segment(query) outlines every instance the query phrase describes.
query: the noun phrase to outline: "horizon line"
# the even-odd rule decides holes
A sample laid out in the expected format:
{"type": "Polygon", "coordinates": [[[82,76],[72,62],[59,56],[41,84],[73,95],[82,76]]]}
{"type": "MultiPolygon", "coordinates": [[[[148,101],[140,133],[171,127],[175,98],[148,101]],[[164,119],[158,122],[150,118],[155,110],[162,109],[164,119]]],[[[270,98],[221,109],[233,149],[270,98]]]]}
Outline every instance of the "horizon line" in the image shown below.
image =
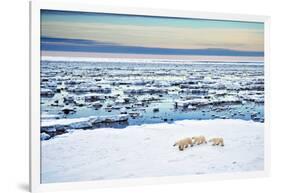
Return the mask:
{"type": "Polygon", "coordinates": [[[113,43],[102,42],[98,41],[81,39],[61,38],[57,38],[41,36],[41,41],[40,46],[42,51],[53,51],[76,52],[87,52],[121,54],[139,54],[162,55],[188,55],[211,56],[233,56],[264,57],[264,51],[250,51],[230,49],[220,48],[211,48],[213,47],[205,48],[196,48],[192,49],[172,48],[150,47],[124,45],[113,43]]]}

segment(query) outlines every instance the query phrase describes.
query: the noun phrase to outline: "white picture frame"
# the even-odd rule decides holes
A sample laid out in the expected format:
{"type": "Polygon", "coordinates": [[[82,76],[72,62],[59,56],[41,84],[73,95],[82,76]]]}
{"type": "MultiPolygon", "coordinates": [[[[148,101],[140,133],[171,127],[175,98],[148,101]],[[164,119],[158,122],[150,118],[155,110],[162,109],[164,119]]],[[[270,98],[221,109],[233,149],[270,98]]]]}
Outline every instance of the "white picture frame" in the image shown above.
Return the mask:
{"type": "Polygon", "coordinates": [[[35,192],[59,190],[68,190],[90,188],[112,187],[129,186],[155,184],[177,183],[197,181],[246,178],[251,178],[268,176],[270,171],[270,124],[269,105],[270,101],[269,74],[269,58],[270,54],[269,45],[269,34],[270,18],[266,16],[217,13],[199,12],[194,12],[182,10],[169,10],[126,7],[118,7],[102,6],[93,4],[77,3],[67,3],[40,1],[32,1],[30,4],[30,85],[30,95],[30,191],[35,192]],[[107,13],[112,13],[134,15],[165,16],[172,17],[193,18],[208,19],[255,22],[263,22],[265,27],[264,42],[265,90],[265,120],[264,143],[264,171],[250,172],[236,173],[218,174],[194,175],[171,177],[158,177],[152,178],[130,179],[110,180],[102,181],[79,182],[63,183],[40,184],[40,10],[43,9],[88,12],[107,13]]]}

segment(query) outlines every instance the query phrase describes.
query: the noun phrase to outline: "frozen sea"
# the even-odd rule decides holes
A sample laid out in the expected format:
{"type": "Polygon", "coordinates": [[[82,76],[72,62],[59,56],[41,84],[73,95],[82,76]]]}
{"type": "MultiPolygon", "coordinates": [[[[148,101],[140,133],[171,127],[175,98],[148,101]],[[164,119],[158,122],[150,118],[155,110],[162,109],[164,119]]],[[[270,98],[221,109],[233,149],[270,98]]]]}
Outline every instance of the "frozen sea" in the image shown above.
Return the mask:
{"type": "Polygon", "coordinates": [[[225,119],[236,119],[251,120],[264,122],[264,68],[263,63],[199,62],[166,61],[159,60],[155,62],[143,61],[138,62],[110,61],[73,62],[69,61],[42,61],[41,66],[41,89],[48,90],[53,93],[49,95],[41,94],[41,103],[42,119],[54,116],[57,118],[78,118],[92,116],[103,116],[120,114],[121,113],[130,115],[127,123],[123,124],[112,125],[112,127],[123,127],[129,125],[139,125],[147,123],[153,123],[170,122],[178,120],[225,119]],[[192,105],[176,106],[177,102],[185,102],[196,99],[206,99],[210,101],[207,105],[196,104],[192,105]],[[97,96],[94,100],[86,100],[89,95],[94,97],[97,96]],[[69,112],[62,111],[66,108],[69,108],[69,112]]]}
{"type": "Polygon", "coordinates": [[[215,173],[253,171],[263,170],[264,164],[264,149],[263,145],[264,129],[264,66],[262,62],[194,62],[178,60],[109,60],[93,59],[89,61],[68,61],[51,59],[53,60],[41,60],[41,183],[48,183],[132,178],[186,175],[197,175],[215,173]],[[225,141],[225,147],[213,147],[210,143],[193,147],[182,152],[172,146],[179,139],[203,134],[208,139],[214,137],[223,137],[225,141]]]}

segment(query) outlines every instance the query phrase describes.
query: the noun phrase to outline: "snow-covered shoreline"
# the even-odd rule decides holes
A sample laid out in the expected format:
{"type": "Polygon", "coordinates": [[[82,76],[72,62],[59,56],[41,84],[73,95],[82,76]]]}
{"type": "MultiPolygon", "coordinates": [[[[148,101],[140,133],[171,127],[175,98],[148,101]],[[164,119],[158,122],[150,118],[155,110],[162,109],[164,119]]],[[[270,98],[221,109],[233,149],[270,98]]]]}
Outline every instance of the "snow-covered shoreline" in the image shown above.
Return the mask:
{"type": "Polygon", "coordinates": [[[215,119],[217,120],[191,120],[177,121],[173,123],[148,124],[137,126],[129,126],[123,129],[116,129],[108,128],[89,130],[74,130],[72,132],[54,137],[53,139],[41,142],[42,159],[41,179],[42,183],[100,180],[129,178],[148,177],[206,174],[232,172],[254,171],[263,170],[264,164],[264,144],[263,140],[264,132],[264,124],[252,121],[236,120],[229,119],[223,120],[215,119]],[[175,141],[184,137],[197,135],[203,135],[209,138],[219,136],[223,137],[225,141],[225,147],[214,146],[207,144],[196,146],[181,152],[177,148],[172,146],[175,141]]]}

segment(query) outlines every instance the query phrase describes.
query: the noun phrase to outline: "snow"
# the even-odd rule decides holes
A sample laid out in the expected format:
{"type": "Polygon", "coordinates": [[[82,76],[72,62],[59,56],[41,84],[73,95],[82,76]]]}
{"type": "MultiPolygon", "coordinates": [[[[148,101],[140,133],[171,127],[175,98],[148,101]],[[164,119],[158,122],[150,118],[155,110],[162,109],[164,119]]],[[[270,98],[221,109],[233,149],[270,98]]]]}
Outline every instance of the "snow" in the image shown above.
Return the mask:
{"type": "Polygon", "coordinates": [[[151,94],[162,93],[166,93],[169,91],[166,89],[158,88],[154,87],[156,88],[144,88],[134,89],[130,89],[124,90],[124,93],[129,94],[148,94],[146,93],[151,94]]]}
{"type": "Polygon", "coordinates": [[[199,98],[191,99],[183,101],[181,100],[176,100],[175,103],[177,106],[182,107],[188,107],[190,105],[196,106],[213,105],[225,104],[236,103],[242,103],[241,99],[238,98],[233,96],[226,96],[228,97],[219,98],[215,98],[208,100],[210,99],[199,98]]]}
{"type": "Polygon", "coordinates": [[[90,130],[73,130],[67,134],[59,135],[49,140],[42,141],[42,164],[41,177],[42,183],[100,180],[145,177],[188,175],[251,171],[263,170],[264,164],[264,144],[263,140],[264,128],[264,124],[252,121],[236,120],[218,120],[203,120],[205,121],[191,120],[177,121],[173,123],[168,123],[148,124],[136,126],[129,126],[123,129],[118,129],[106,128],[90,130]],[[184,151],[179,151],[177,147],[173,147],[174,142],[185,137],[203,135],[208,139],[212,137],[223,137],[225,142],[225,147],[213,146],[209,143],[189,148],[184,151]]]}
{"type": "Polygon", "coordinates": [[[91,128],[93,127],[91,123],[88,121],[82,121],[80,122],[74,122],[70,124],[69,124],[67,128],[70,129],[84,129],[91,128]]]}
{"type": "Polygon", "coordinates": [[[41,119],[58,119],[61,117],[59,115],[51,114],[42,113],[41,115],[41,119]]]}
{"type": "Polygon", "coordinates": [[[57,125],[68,125],[74,123],[86,121],[90,120],[89,119],[89,117],[84,117],[86,118],[79,118],[63,119],[50,119],[42,120],[41,123],[41,127],[45,127],[57,125]]]}
{"type": "Polygon", "coordinates": [[[47,140],[51,138],[51,136],[43,132],[43,133],[40,134],[40,139],[43,140],[47,140]]]}
{"type": "MultiPolygon", "coordinates": [[[[46,61],[77,62],[91,62],[104,63],[102,62],[109,63],[107,62],[114,63],[112,62],[119,63],[131,63],[136,64],[141,63],[170,64],[168,63],[183,64],[201,64],[205,62],[199,62],[203,59],[201,55],[199,61],[196,61],[199,60],[191,57],[192,56],[187,57],[190,59],[182,58],[184,59],[176,59],[156,58],[137,58],[121,57],[123,58],[117,57],[112,58],[106,57],[86,57],[68,56],[62,57],[64,56],[48,56],[44,55],[41,57],[41,61],[46,61]]],[[[220,63],[237,64],[237,58],[235,57],[231,59],[227,57],[228,58],[222,57],[219,61],[217,55],[215,60],[211,58],[206,58],[206,60],[212,61],[215,63],[220,63]],[[227,59],[230,62],[226,62],[227,59]]],[[[247,58],[243,57],[244,61],[242,63],[240,58],[238,61],[244,65],[256,65],[261,63],[260,59],[247,58]]]]}
{"type": "Polygon", "coordinates": [[[217,105],[222,104],[238,103],[242,103],[242,100],[235,96],[225,96],[227,97],[213,99],[211,102],[211,104],[217,105]]]}
{"type": "Polygon", "coordinates": [[[128,115],[120,114],[121,115],[101,116],[94,116],[79,118],[74,118],[54,119],[42,119],[41,124],[41,132],[45,132],[48,134],[53,134],[57,132],[62,131],[77,129],[93,129],[95,126],[95,124],[104,123],[109,123],[124,122],[128,121],[129,116],[128,115]]]}
{"type": "Polygon", "coordinates": [[[50,97],[54,96],[55,93],[50,89],[46,88],[41,88],[41,92],[40,90],[41,96],[45,96],[50,97]]]}
{"type": "Polygon", "coordinates": [[[89,92],[100,93],[104,93],[106,94],[111,93],[111,88],[102,88],[95,86],[93,86],[85,84],[86,85],[80,85],[73,87],[69,87],[68,86],[67,91],[75,93],[85,93],[89,92]]]}
{"type": "Polygon", "coordinates": [[[92,105],[93,107],[98,108],[102,107],[103,105],[103,104],[97,101],[98,102],[93,102],[92,105]]]}
{"type": "Polygon", "coordinates": [[[190,105],[196,105],[200,106],[209,104],[209,100],[207,99],[191,99],[189,100],[183,101],[177,100],[176,103],[178,106],[183,107],[188,107],[190,105]]]}
{"type": "Polygon", "coordinates": [[[264,96],[263,95],[257,96],[259,95],[252,95],[254,96],[248,95],[242,96],[244,99],[244,100],[250,101],[253,101],[257,103],[264,103],[264,96]]]}

